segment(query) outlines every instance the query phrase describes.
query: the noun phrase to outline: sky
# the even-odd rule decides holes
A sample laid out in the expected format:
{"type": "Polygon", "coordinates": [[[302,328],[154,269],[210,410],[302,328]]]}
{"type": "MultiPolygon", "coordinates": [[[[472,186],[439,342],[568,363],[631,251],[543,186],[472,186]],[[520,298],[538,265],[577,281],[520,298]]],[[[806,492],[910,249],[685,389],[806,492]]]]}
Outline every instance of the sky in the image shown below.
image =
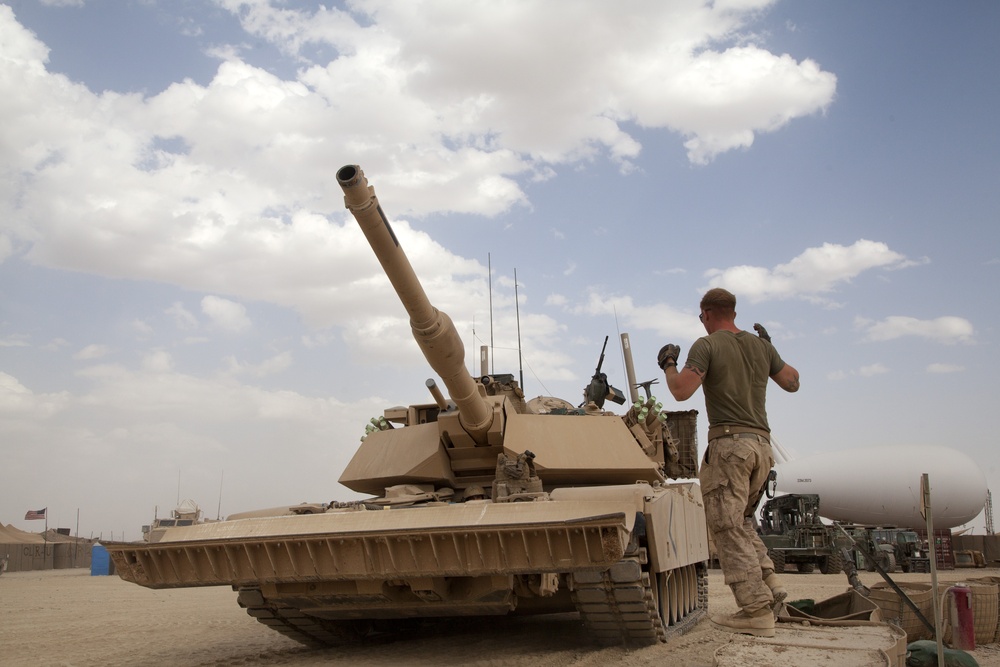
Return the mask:
{"type": "Polygon", "coordinates": [[[737,294],[737,325],[766,324],[782,357],[801,372],[800,392],[769,391],[768,412],[775,439],[797,456],[886,444],[938,444],[963,452],[980,465],[991,488],[1000,488],[999,456],[989,422],[997,397],[1000,260],[1000,77],[996,47],[1000,4],[652,0],[627,3],[446,0],[358,0],[328,5],[295,0],[7,0],[0,13],[0,522],[38,532],[40,521],[22,521],[25,511],[49,508],[48,524],[96,537],[139,539],[141,526],[191,497],[210,518],[262,507],[358,498],[336,482],[370,420],[386,407],[430,402],[423,380],[432,375],[410,334],[407,318],[343,201],[334,176],[342,165],[361,165],[432,303],[454,319],[476,376],[480,345],[490,345],[492,370],[523,375],[525,396],[552,395],[578,404],[609,335],[605,372],[614,386],[627,389],[618,335],[629,333],[638,381],[649,380],[667,409],[704,409],[701,392],[679,405],[670,398],[654,358],[665,342],[688,348],[702,334],[697,303],[706,289],[722,285],[737,294]]]}

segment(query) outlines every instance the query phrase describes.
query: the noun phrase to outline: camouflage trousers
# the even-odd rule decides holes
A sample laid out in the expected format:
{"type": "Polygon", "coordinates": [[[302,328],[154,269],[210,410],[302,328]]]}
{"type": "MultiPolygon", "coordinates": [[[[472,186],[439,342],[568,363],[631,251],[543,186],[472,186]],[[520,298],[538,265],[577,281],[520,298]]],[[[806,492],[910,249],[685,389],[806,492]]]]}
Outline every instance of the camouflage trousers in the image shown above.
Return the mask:
{"type": "Polygon", "coordinates": [[[762,580],[775,568],[755,528],[753,514],[763,494],[768,474],[774,462],[769,439],[756,434],[738,433],[710,440],[699,475],[705,507],[707,523],[726,582],[730,587],[739,606],[749,615],[773,604],[773,596],[762,580]]]}

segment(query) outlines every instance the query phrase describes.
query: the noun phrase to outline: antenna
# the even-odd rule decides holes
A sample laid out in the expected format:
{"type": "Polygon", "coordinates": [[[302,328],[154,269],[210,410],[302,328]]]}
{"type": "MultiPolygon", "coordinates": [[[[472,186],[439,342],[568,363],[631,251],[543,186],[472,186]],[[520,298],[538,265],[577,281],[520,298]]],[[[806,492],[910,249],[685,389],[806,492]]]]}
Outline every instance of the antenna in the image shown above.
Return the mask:
{"type": "Polygon", "coordinates": [[[490,325],[490,368],[493,369],[493,359],[495,356],[493,332],[493,314],[492,291],[492,279],[491,256],[488,252],[488,268],[489,290],[490,325]]]}
{"type": "Polygon", "coordinates": [[[222,494],[224,475],[224,468],[220,475],[220,485],[219,498],[217,512],[217,520],[221,519],[221,508],[222,494]]]}
{"type": "Polygon", "coordinates": [[[518,352],[520,379],[520,385],[523,392],[524,388],[521,348],[521,341],[519,317],[518,287],[516,273],[516,268],[514,269],[515,293],[515,307],[517,327],[518,352]]]}
{"type": "Polygon", "coordinates": [[[180,496],[181,472],[179,468],[178,472],[177,495],[176,505],[174,506],[179,506],[180,504],[180,496]]]}

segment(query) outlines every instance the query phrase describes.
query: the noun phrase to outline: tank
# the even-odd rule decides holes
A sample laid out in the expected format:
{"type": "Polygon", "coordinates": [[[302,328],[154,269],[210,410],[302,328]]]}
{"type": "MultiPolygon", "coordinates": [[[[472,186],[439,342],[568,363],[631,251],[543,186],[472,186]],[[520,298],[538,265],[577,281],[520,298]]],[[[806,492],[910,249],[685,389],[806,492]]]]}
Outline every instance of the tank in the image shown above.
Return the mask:
{"type": "Polygon", "coordinates": [[[696,411],[666,412],[649,393],[649,382],[631,387],[633,402],[621,416],[603,409],[605,398],[625,402],[598,367],[578,407],[565,400],[541,397],[528,401],[512,374],[473,376],[465,367],[464,346],[449,316],[432,306],[361,168],[350,164],[336,173],[348,209],[353,213],[406,311],[416,343],[448,393],[447,400],[434,379],[427,380],[428,402],[387,409],[368,423],[360,446],[338,481],[367,499],[311,503],[235,514],[217,522],[163,528],[150,534],[148,543],[105,543],[120,578],[154,589],[231,585],[239,605],[264,625],[308,645],[332,644],[449,617],[576,612],[598,642],[634,645],[661,643],[693,626],[706,613],[708,542],[702,498],[697,482],[696,411]],[[646,398],[637,397],[636,386],[646,387],[646,398]]]}

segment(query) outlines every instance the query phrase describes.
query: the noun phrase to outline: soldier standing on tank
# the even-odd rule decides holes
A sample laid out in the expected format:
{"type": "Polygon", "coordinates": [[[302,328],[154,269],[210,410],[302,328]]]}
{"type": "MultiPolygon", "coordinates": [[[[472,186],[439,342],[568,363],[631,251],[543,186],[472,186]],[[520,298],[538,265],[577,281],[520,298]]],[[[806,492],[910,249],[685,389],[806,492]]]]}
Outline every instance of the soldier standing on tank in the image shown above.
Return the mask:
{"type": "Polygon", "coordinates": [[[695,341],[682,370],[676,369],[681,348],[672,344],[665,345],[658,354],[658,365],[664,370],[668,388],[676,401],[688,400],[701,385],[704,390],[709,427],[708,444],[699,476],[704,500],[708,528],[712,535],[725,580],[742,610],[732,615],[715,615],[711,619],[714,626],[726,631],[770,637],[774,635],[774,607],[788,596],[753,525],[753,513],[763,493],[768,474],[774,463],[765,408],[765,397],[768,377],[787,392],[799,390],[799,373],[780,358],[764,328],[756,324],[757,336],[738,328],[735,323],[736,296],[724,289],[714,288],[706,293],[700,303],[700,318],[708,335],[695,341]]]}

